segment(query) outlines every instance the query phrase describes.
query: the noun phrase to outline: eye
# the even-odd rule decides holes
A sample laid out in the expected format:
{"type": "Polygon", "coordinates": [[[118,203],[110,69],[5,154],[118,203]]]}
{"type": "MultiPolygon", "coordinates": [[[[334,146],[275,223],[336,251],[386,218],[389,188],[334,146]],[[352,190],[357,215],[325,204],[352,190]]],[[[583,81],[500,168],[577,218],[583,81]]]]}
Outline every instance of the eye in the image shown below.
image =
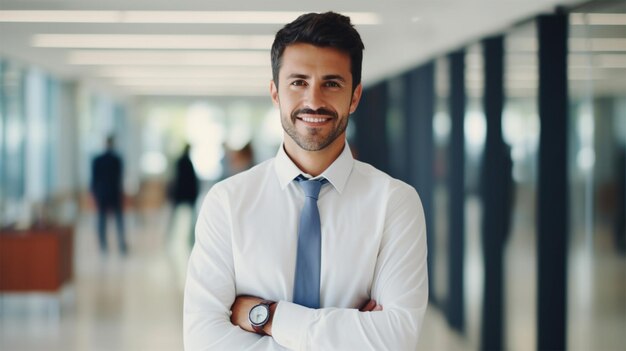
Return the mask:
{"type": "Polygon", "coordinates": [[[328,81],[323,84],[327,87],[334,88],[340,88],[341,86],[341,84],[339,82],[335,81],[328,81]]]}
{"type": "Polygon", "coordinates": [[[307,84],[305,80],[296,80],[290,83],[292,84],[289,85],[296,86],[306,86],[307,84]]]}

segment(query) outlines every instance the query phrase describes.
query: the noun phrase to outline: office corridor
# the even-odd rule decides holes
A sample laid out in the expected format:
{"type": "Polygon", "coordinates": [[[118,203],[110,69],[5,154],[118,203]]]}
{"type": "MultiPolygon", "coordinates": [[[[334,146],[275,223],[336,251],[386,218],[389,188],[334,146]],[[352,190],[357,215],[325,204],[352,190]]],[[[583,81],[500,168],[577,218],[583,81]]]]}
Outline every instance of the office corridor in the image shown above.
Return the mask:
{"type": "Polygon", "coordinates": [[[273,156],[285,138],[280,112],[269,95],[271,45],[278,30],[304,12],[333,10],[350,15],[365,44],[362,72],[362,96],[345,133],[355,157],[413,186],[420,195],[426,216],[431,301],[421,332],[419,350],[513,350],[626,351],[626,1],[600,0],[489,1],[413,2],[346,1],[314,3],[233,1],[113,1],[103,4],[87,1],[5,1],[0,7],[0,351],[182,350],[183,293],[193,213],[183,206],[174,217],[168,201],[183,199],[175,195],[179,176],[179,166],[190,160],[204,194],[212,184],[273,156]],[[115,140],[115,150],[124,164],[119,193],[124,195],[129,255],[119,255],[113,220],[109,227],[109,256],[100,255],[93,201],[89,198],[94,184],[93,160],[106,150],[107,140],[115,140]],[[73,278],[65,284],[71,266],[73,278]],[[72,225],[73,241],[67,240],[72,225]]]}

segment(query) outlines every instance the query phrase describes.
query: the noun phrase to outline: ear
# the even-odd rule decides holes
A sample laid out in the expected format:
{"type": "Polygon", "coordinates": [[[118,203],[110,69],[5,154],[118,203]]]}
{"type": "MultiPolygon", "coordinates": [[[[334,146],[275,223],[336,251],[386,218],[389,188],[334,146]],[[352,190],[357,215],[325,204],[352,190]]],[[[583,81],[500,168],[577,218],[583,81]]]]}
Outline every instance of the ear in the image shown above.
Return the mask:
{"type": "Polygon", "coordinates": [[[275,84],[274,80],[271,80],[270,83],[270,93],[272,100],[273,104],[277,107],[279,107],[278,87],[275,84]]]}
{"type": "Polygon", "coordinates": [[[350,107],[350,114],[354,113],[356,110],[362,95],[362,84],[360,83],[355,89],[353,93],[351,102],[350,107]]]}

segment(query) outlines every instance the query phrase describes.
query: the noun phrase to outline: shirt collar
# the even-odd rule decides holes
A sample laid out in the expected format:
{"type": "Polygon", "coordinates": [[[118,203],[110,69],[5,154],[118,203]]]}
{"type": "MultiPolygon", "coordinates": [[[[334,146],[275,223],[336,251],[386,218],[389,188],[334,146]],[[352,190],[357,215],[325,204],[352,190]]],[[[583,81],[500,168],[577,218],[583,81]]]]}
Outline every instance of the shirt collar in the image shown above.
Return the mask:
{"type": "MultiPolygon", "coordinates": [[[[343,150],[339,157],[319,176],[328,180],[339,193],[343,191],[353,167],[354,161],[351,151],[347,142],[343,150]]],[[[298,175],[302,174],[307,175],[296,166],[286,153],[284,149],[284,144],[281,144],[276,156],[274,164],[281,188],[284,190],[290,182],[292,182],[298,175]]]]}

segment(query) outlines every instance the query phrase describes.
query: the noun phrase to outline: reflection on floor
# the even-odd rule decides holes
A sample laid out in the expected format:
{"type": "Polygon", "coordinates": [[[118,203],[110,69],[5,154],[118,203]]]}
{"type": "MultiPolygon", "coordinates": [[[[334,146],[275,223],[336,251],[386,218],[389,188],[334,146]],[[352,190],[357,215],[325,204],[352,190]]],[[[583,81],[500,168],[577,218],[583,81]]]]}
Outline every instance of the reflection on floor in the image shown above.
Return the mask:
{"type": "MultiPolygon", "coordinates": [[[[83,216],[77,226],[75,238],[75,279],[57,295],[30,294],[26,295],[8,294],[0,295],[0,350],[26,351],[31,350],[64,351],[81,350],[182,350],[182,296],[187,250],[189,209],[181,208],[172,221],[169,208],[145,214],[129,214],[127,220],[130,254],[123,258],[114,249],[107,257],[98,253],[93,214],[83,216]]],[[[626,342],[626,286],[626,267],[624,258],[608,253],[595,259],[593,265],[584,263],[591,257],[587,252],[573,249],[570,259],[570,304],[569,349],[574,350],[622,350],[626,342]]],[[[466,269],[467,335],[463,336],[449,329],[441,311],[433,306],[428,309],[418,350],[475,350],[478,344],[482,274],[478,227],[475,219],[480,217],[480,209],[475,202],[469,201],[466,208],[468,217],[466,269]]],[[[521,231],[512,236],[509,248],[509,266],[507,308],[508,348],[512,350],[534,350],[536,333],[532,326],[536,314],[534,308],[534,258],[528,256],[535,241],[521,231]]],[[[114,245],[115,233],[111,232],[108,237],[114,245]]]]}

